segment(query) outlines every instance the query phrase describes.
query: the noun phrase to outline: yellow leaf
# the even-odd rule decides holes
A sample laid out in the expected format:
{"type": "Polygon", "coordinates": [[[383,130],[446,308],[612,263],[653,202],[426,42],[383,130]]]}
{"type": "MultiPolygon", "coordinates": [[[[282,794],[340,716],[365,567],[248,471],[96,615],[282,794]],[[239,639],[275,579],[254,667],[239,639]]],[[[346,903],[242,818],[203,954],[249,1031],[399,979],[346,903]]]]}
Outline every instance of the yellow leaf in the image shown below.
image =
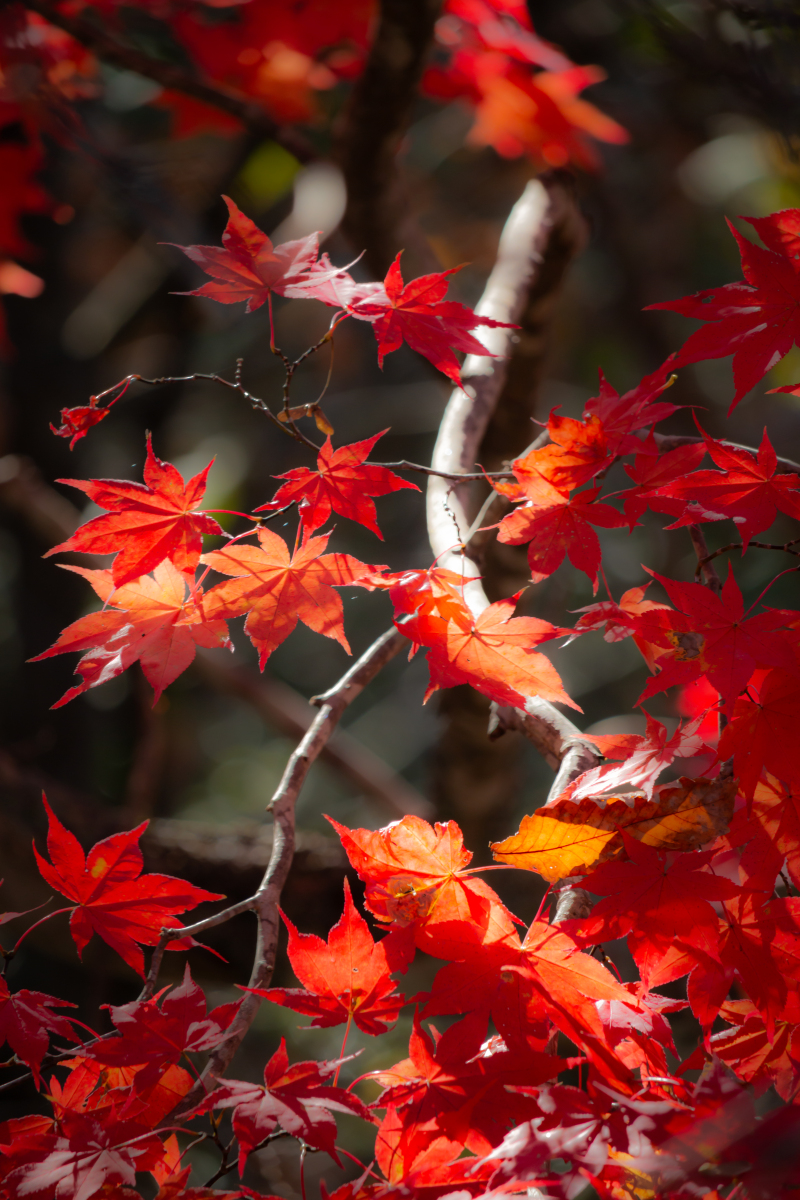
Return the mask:
{"type": "Polygon", "coordinates": [[[677,784],[666,784],[656,789],[652,801],[640,794],[628,799],[613,797],[602,803],[587,797],[578,803],[564,798],[523,818],[518,833],[491,846],[496,860],[539,873],[550,883],[572,875],[582,875],[600,863],[620,856],[623,852],[622,829],[651,847],[666,850],[691,850],[706,843],[727,830],[737,789],[736,780],[681,779],[677,784]]]}

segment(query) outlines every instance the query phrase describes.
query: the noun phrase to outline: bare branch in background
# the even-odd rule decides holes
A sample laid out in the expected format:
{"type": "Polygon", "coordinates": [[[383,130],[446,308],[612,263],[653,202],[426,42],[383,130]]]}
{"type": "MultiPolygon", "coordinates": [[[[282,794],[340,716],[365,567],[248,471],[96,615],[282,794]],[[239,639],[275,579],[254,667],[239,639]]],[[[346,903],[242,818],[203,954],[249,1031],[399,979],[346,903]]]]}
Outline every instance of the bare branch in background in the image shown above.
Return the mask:
{"type": "MultiPolygon", "coordinates": [[[[270,726],[292,738],[301,739],[315,719],[314,711],[301,695],[286,684],[266,677],[260,680],[248,670],[229,665],[212,654],[200,650],[194,668],[208,685],[225,694],[234,695],[253,707],[270,726]]],[[[81,523],[80,510],[45,481],[34,462],[12,455],[0,458],[0,503],[21,514],[43,543],[50,546],[68,538],[81,523]]],[[[429,802],[387,764],[353,737],[340,730],[334,746],[324,745],[322,759],[368,797],[379,803],[395,818],[411,812],[422,816],[431,815],[429,802]]],[[[158,713],[153,713],[146,696],[141,705],[141,731],[126,792],[126,814],[137,821],[152,815],[155,798],[153,793],[158,781],[164,753],[164,731],[158,713]]]]}
{"type": "MultiPolygon", "coordinates": [[[[467,357],[462,370],[463,386],[453,391],[442,421],[431,465],[437,470],[457,474],[472,470],[502,396],[507,394],[509,409],[536,386],[535,372],[543,353],[542,339],[547,317],[566,264],[582,243],[583,226],[571,195],[558,178],[531,181],[508,218],[501,237],[497,260],[476,311],[502,321],[529,324],[520,335],[509,329],[490,329],[484,339],[497,358],[467,357]],[[558,246],[562,269],[545,274],[548,250],[558,246]],[[531,323],[535,313],[540,313],[535,328],[531,323]],[[522,351],[515,367],[516,346],[522,351]]],[[[508,728],[524,733],[558,772],[550,797],[559,794],[568,779],[597,763],[597,751],[582,739],[581,731],[554,706],[533,695],[522,710],[498,710],[492,722],[495,737],[508,728]]],[[[467,536],[474,514],[474,499],[468,485],[450,485],[442,478],[430,477],[427,496],[428,531],[433,552],[442,566],[461,574],[471,554],[454,545],[457,527],[462,542],[467,536]]],[[[481,581],[473,581],[464,586],[465,599],[476,615],[490,604],[481,581]]]]}
{"type": "Polygon", "coordinates": [[[52,546],[71,536],[82,520],[79,509],[46,482],[34,462],[27,458],[12,454],[0,458],[0,503],[23,517],[35,535],[47,546],[52,546]]]}
{"type": "Polygon", "coordinates": [[[364,71],[352,92],[339,142],[339,156],[347,187],[348,203],[341,227],[354,246],[365,249],[367,263],[377,277],[382,278],[402,244],[398,235],[407,202],[397,178],[396,158],[412,112],[416,91],[442,0],[381,0],[378,26],[364,71]]]}
{"type": "MultiPolygon", "coordinates": [[[[267,724],[287,736],[298,739],[303,737],[316,717],[314,710],[298,692],[280,681],[267,677],[257,679],[251,671],[222,662],[209,652],[199,651],[194,668],[206,683],[221,693],[235,696],[251,706],[267,724]]],[[[334,741],[324,746],[320,758],[364,794],[374,800],[394,819],[412,813],[425,817],[431,815],[431,806],[423,796],[381,759],[344,730],[338,730],[334,741]]]]}

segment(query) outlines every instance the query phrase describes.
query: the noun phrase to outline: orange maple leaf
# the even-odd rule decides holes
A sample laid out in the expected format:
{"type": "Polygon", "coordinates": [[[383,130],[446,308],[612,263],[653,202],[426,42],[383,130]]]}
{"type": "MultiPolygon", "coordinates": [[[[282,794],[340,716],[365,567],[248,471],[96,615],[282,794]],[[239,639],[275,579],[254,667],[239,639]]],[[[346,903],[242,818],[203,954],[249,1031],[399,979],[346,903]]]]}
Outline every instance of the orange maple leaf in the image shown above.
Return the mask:
{"type": "Polygon", "coordinates": [[[556,669],[545,655],[535,651],[534,647],[569,631],[538,618],[512,616],[521,592],[514,596],[495,602],[475,617],[467,606],[451,597],[443,642],[435,641],[428,654],[431,683],[428,694],[439,687],[467,683],[499,703],[524,706],[528,697],[535,695],[552,702],[559,702],[581,711],[580,707],[568,696],[556,669]]]}
{"type": "Polygon", "coordinates": [[[466,944],[485,944],[514,934],[514,926],[509,913],[491,888],[466,870],[473,856],[464,847],[462,833],[454,821],[432,825],[418,817],[409,814],[400,821],[379,830],[350,829],[327,817],[339,836],[352,865],[366,885],[365,906],[380,921],[391,922],[400,927],[414,924],[418,947],[441,958],[460,957],[466,944]]]}
{"type": "Polygon", "coordinates": [[[495,859],[523,869],[534,870],[550,882],[573,875],[581,875],[600,863],[621,856],[623,851],[622,831],[649,846],[664,850],[690,850],[705,844],[726,831],[732,816],[736,790],[736,780],[683,779],[677,784],[666,784],[656,789],[652,801],[642,794],[624,799],[613,797],[600,804],[589,798],[577,802],[570,799],[569,794],[523,818],[518,833],[491,846],[495,859]]]}
{"type": "Polygon", "coordinates": [[[244,629],[259,652],[262,671],[269,656],[294,629],[299,619],[312,630],[338,641],[349,654],[350,648],[344,631],[342,600],[332,587],[355,583],[364,575],[380,569],[363,563],[349,555],[340,553],[322,554],[330,535],[308,538],[291,557],[286,542],[270,530],[260,528],[257,532],[259,545],[234,545],[203,555],[202,562],[217,571],[235,577],[210,589],[203,602],[203,611],[207,619],[248,614],[244,629]]]}
{"type": "Polygon", "coordinates": [[[197,644],[209,648],[230,646],[226,621],[208,617],[202,610],[202,589],[196,589],[191,600],[186,598],[186,579],[168,559],[156,566],[153,576],[146,575],[115,589],[111,570],[94,570],[68,566],[63,568],[84,576],[104,603],[104,609],[80,618],[65,629],[53,646],[29,661],[38,661],[68,652],[87,651],[74,669],[83,681],[68,690],[52,707],[59,708],[78,695],[119,675],[138,660],[148,681],[154,689],[154,705],[168,685],[194,661],[197,644]]]}

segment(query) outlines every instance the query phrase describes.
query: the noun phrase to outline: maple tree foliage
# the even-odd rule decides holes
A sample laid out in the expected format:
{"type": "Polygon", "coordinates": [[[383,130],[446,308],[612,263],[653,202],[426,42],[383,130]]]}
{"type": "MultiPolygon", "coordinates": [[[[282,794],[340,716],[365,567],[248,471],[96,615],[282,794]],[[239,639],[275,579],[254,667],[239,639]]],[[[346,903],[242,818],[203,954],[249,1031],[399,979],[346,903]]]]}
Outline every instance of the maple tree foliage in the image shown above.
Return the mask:
{"type": "MultiPolygon", "coordinates": [[[[645,734],[585,735],[605,761],[581,773],[493,850],[496,862],[536,873],[559,888],[576,879],[595,900],[590,913],[559,922],[541,910],[525,929],[475,868],[457,825],[409,816],[379,831],[333,825],[365,889],[364,906],[384,932],[376,939],[345,884],[344,911],[326,940],[300,932],[287,918],[289,958],[301,987],[256,987],[210,1013],[188,970],[180,986],[110,1009],[115,1033],[89,1042],[51,1089],[55,1118],[9,1123],[1,1159],[8,1198],[47,1191],[69,1198],[131,1188],[137,1171],[150,1169],[165,1196],[194,1195],[178,1151],[152,1132],[181,1106],[181,1122],[229,1116],[240,1170],[272,1136],[289,1136],[340,1161],[335,1113],[354,1115],[374,1127],[377,1175],[364,1194],[379,1197],[402,1185],[418,1197],[455,1189],[474,1196],[535,1186],[554,1198],[576,1196],[588,1181],[614,1200],[636,1188],[676,1199],[701,1180],[703,1162],[725,1163],[728,1144],[740,1145],[755,1179],[770,1178],[752,1133],[748,1087],[774,1090],[791,1105],[800,1082],[797,1054],[800,900],[774,892],[781,867],[798,879],[797,768],[792,744],[800,694],[795,611],[745,605],[733,566],[719,589],[652,573],[649,582],[581,609],[571,627],[516,613],[521,593],[473,611],[468,600],[469,577],[438,566],[394,572],[327,549],[333,514],[352,518],[380,537],[373,499],[412,486],[386,467],[366,461],[381,434],[337,448],[329,434],[313,468],[293,468],[257,514],[298,509],[294,549],[259,518],[220,548],[203,550],[203,535],[220,536],[217,522],[200,508],[209,468],[187,483],[148,448],[144,485],[99,480],[79,484],[110,513],[93,519],[57,550],[116,553],[106,570],[69,567],[89,581],[105,607],[74,622],[40,658],[77,650],[81,680],[58,704],[140,662],[158,697],[202,647],[228,645],[228,622],[241,617],[263,664],[300,621],[349,650],[338,587],[353,585],[389,594],[397,629],[428,658],[431,691],[467,683],[499,704],[525,708],[531,696],[576,707],[541,644],[601,633],[610,644],[632,637],[652,675],[638,703],[673,688],[692,695],[687,722],[673,731],[647,711],[645,734]],[[222,1077],[208,1093],[193,1090],[194,1059],[224,1047],[249,996],[295,1010],[317,1027],[346,1026],[341,1060],[290,1063],[284,1043],[266,1065],[263,1084],[222,1077]],[[370,1105],[337,1082],[351,1025],[383,1038],[409,1002],[397,983],[419,950],[441,962],[427,993],[416,996],[408,1058],[370,1074],[383,1090],[370,1105]],[[688,1007],[701,1030],[699,1045],[681,1066],[667,1017],[688,1007]],[[589,950],[625,939],[639,979],[623,984],[589,950]],[[694,776],[659,782],[676,762],[694,763],[694,776]],[[670,999],[655,989],[685,979],[686,999],[670,999]],[[586,1090],[557,1081],[577,1068],[586,1073],[586,1090]],[[704,1071],[694,1086],[682,1076],[693,1067],[704,1071]],[[732,1104],[729,1134],[716,1132],[732,1104]],[[443,1033],[430,1021],[457,1018],[443,1033]]],[[[730,519],[745,551],[780,513],[797,518],[797,475],[780,471],[768,434],[756,453],[709,437],[661,452],[652,428],[677,408],[658,398],[670,381],[674,357],[624,398],[603,383],[581,419],[550,415],[546,442],[520,456],[493,486],[515,508],[498,523],[498,540],[527,546],[533,583],[558,571],[566,556],[598,586],[603,549],[594,528],[634,528],[648,509],[667,515],[673,529],[730,519]],[[633,483],[617,500],[604,489],[608,469],[621,458],[633,483]]],[[[104,840],[87,855],[51,812],[47,860],[36,854],[43,879],[70,901],[70,925],[79,954],[95,931],[137,972],[164,930],[177,932],[169,948],[186,949],[177,916],[215,895],[165,876],[141,875],[140,828],[104,840]]],[[[443,304],[444,275],[410,292],[397,273],[387,296],[413,315],[390,317],[379,287],[352,284],[319,259],[316,244],[280,256],[233,207],[225,249],[207,260],[219,274],[233,253],[254,308],[256,259],[264,294],[308,286],[375,321],[380,355],[398,338],[435,337],[422,350],[457,377],[451,347],[462,345],[413,304],[443,304]]],[[[57,998],[22,990],[4,999],[2,1031],[40,1083],[51,1036],[75,1042],[78,1033],[57,998]]],[[[216,292],[217,283],[200,291],[223,302],[247,290],[216,292]]],[[[775,1125],[777,1145],[795,1128],[775,1125]]],[[[349,1183],[339,1200],[358,1200],[349,1183]]]]}
{"type": "MultiPolygon", "coordinates": [[[[557,625],[528,613],[531,591],[476,605],[471,564],[460,573],[436,564],[394,571],[328,548],[335,514],[381,537],[375,500],[417,486],[386,465],[367,461],[382,434],[340,445],[320,402],[291,406],[294,367],[276,345],[273,301],[315,300],[333,310],[328,331],[307,354],[329,345],[346,319],[372,325],[379,363],[405,343],[460,386],[462,354],[492,357],[490,329],[513,328],[447,296],[456,267],[404,280],[399,253],[381,281],[332,263],[316,234],[276,244],[228,197],[222,245],[179,247],[210,278],[187,294],[269,313],[271,350],[287,368],[283,410],[269,415],[310,454],[312,465],[295,466],[232,535],[203,506],[211,464],[187,481],[147,443],[143,481],[64,479],[102,509],[50,552],[114,555],[107,568],[67,566],[89,583],[103,606],[75,620],[38,659],[76,652],[79,679],[54,708],[140,664],[156,700],[193,661],[197,648],[230,648],[228,622],[241,619],[262,667],[300,622],[349,651],[340,587],[388,592],[396,629],[428,660],[429,691],[464,685],[532,717],[541,701],[580,711],[544,643],[602,635],[610,647],[631,637],[651,675],[637,702],[645,732],[574,736],[561,749],[593,748],[600,763],[574,773],[512,833],[492,845],[494,867],[530,871],[551,886],[537,912],[518,918],[482,876],[457,824],[408,815],[378,830],[330,823],[364,889],[363,903],[345,880],[342,913],[325,938],[300,931],[285,915],[289,960],[301,987],[259,986],[271,968],[211,1011],[187,965],[179,983],[156,990],[162,952],[200,947],[183,914],[225,898],[167,874],[144,873],[143,824],[85,848],[46,803],[47,857],[33,847],[40,879],[68,903],[33,920],[3,956],[5,967],[37,924],[66,917],[78,957],[96,933],[145,985],[139,997],[110,1006],[96,1035],[62,999],[0,977],[0,1033],[13,1056],[5,1065],[38,1088],[37,1110],[0,1122],[0,1200],[133,1200],[143,1194],[162,1200],[259,1199],[241,1179],[257,1151],[278,1137],[295,1140],[302,1165],[309,1150],[348,1160],[336,1119],[358,1120],[375,1147],[330,1200],[428,1200],[525,1194],[563,1200],[594,1194],[605,1200],[787,1200],[800,1186],[800,898],[800,770],[796,748],[800,701],[799,612],[743,598],[746,575],[734,559],[721,581],[708,566],[723,551],[790,550],[795,543],[756,542],[777,520],[800,520],[798,469],[779,460],[768,430],[752,449],[707,434],[665,449],[654,429],[681,407],[663,395],[684,365],[733,354],[734,406],[800,339],[800,209],[747,218],[763,246],[735,233],[746,279],[657,306],[706,323],[624,395],[604,379],[579,418],[552,411],[538,443],[487,479],[507,508],[494,527],[498,542],[526,548],[532,586],[573,566],[599,591],[607,530],[632,532],[651,510],[678,539],[690,527],[698,560],[695,578],[672,578],[649,569],[617,599],[610,592],[557,625]],[[261,1000],[311,1018],[310,1028],[346,1027],[339,1059],[291,1061],[284,1039],[246,1080],[228,1076],[228,1057],[261,1000]],[[344,1087],[339,1082],[352,1025],[378,1040],[384,1063],[344,1087]],[[220,1169],[201,1187],[184,1158],[201,1139],[220,1153],[220,1169]],[[704,554],[700,526],[731,522],[737,541],[704,554]],[[668,691],[687,722],[672,728],[644,706],[668,691]],[[412,996],[402,979],[419,953],[427,956],[427,990],[412,996]],[[298,531],[293,546],[265,522],[295,507],[298,531]],[[671,1015],[693,1022],[694,1045],[673,1034],[671,1015]],[[302,432],[307,417],[328,437],[320,447],[302,432]],[[759,1114],[754,1101],[766,1092],[783,1106],[759,1114]],[[235,1191],[213,1189],[238,1162],[235,1191]],[[611,468],[633,485],[612,492],[611,468]],[[561,899],[586,898],[561,917],[561,899]]],[[[471,141],[541,165],[598,168],[593,141],[624,144],[626,131],[580,96],[603,72],[575,64],[535,33],[523,0],[446,0],[422,88],[426,96],[471,107],[471,141]]],[[[147,14],[166,27],[197,74],[290,124],[323,120],[322,94],[359,78],[375,32],[372,2],[226,5],[150,4],[147,14]]],[[[26,145],[1,143],[0,262],[4,291],[34,296],[37,278],[15,261],[31,254],[19,220],[52,204],[36,176],[43,161],[42,123],[33,105],[2,98],[1,126],[21,125],[26,145]]],[[[36,66],[63,100],[98,73],[92,50],[18,4],[0,16],[0,67],[36,66]]],[[[169,88],[159,98],[178,132],[238,129],[238,117],[169,88]]],[[[76,446],[123,397],[134,377],[62,413],[52,432],[76,446]]],[[[122,29],[116,3],[96,0],[91,18],[122,29]]],[[[32,914],[5,913],[2,927],[32,914]]]]}
{"type": "Polygon", "coordinates": [[[377,523],[375,506],[371,498],[404,489],[417,489],[417,485],[403,479],[385,467],[367,464],[365,460],[383,433],[379,433],[364,441],[334,450],[329,436],[319,453],[316,472],[304,467],[296,468],[279,477],[288,480],[277,490],[274,499],[255,511],[275,510],[296,502],[305,533],[312,533],[323,526],[334,512],[356,520],[382,539],[377,523]]]}
{"type": "Polygon", "coordinates": [[[81,489],[99,506],[110,510],[108,515],[92,519],[69,539],[51,549],[48,554],[76,551],[84,553],[116,553],[111,570],[114,583],[119,586],[146,574],[167,559],[180,571],[193,577],[202,550],[202,535],[220,533],[219,524],[207,514],[195,511],[202,500],[211,464],[185,485],[178,471],[170,464],[161,462],[153,453],[151,439],[148,434],[143,485],[125,481],[99,480],[86,481],[64,480],[59,481],[81,489]]]}
{"type": "Polygon", "coordinates": [[[740,252],[745,282],[728,284],[677,300],[664,302],[649,307],[671,310],[709,323],[690,335],[673,362],[676,367],[698,361],[733,355],[733,370],[736,389],[731,408],[800,340],[798,313],[800,306],[800,262],[798,258],[797,209],[791,209],[760,218],[744,217],[763,241],[763,248],[745,238],[728,222],[740,252]]]}
{"type": "Polygon", "coordinates": [[[119,675],[138,660],[154,692],[154,705],[163,691],[194,660],[197,645],[209,648],[230,646],[227,623],[221,618],[208,618],[202,609],[202,588],[194,589],[194,599],[187,599],[187,580],[169,561],[165,560],[156,567],[152,576],[145,575],[121,587],[115,587],[111,571],[66,567],[85,577],[104,604],[103,609],[78,619],[63,631],[54,645],[36,657],[36,662],[65,652],[87,651],[75,666],[83,681],[70,689],[52,707],[59,707],[90,688],[98,686],[119,675]]]}
{"type": "Polygon", "coordinates": [[[144,958],[140,945],[155,945],[163,927],[181,928],[176,916],[206,901],[222,899],[218,895],[166,875],[142,874],[143,858],[139,845],[146,823],[127,833],[114,834],[100,842],[86,856],[76,837],[62,825],[45,801],[49,824],[47,843],[49,862],[34,848],[38,868],[45,882],[72,902],[70,913],[70,929],[79,955],[83,952],[93,934],[97,933],[136,971],[143,975],[144,958]]]}
{"type": "Polygon", "coordinates": [[[358,1028],[375,1036],[385,1033],[395,1022],[405,1002],[390,974],[405,965],[403,949],[392,936],[375,942],[364,919],[354,905],[348,881],[345,879],[345,907],[340,921],[332,927],[327,943],[315,935],[299,933],[287,916],[282,916],[289,933],[288,954],[293,968],[304,988],[274,988],[258,991],[264,998],[313,1017],[311,1024],[318,1027],[328,1027],[353,1020],[358,1028]]]}

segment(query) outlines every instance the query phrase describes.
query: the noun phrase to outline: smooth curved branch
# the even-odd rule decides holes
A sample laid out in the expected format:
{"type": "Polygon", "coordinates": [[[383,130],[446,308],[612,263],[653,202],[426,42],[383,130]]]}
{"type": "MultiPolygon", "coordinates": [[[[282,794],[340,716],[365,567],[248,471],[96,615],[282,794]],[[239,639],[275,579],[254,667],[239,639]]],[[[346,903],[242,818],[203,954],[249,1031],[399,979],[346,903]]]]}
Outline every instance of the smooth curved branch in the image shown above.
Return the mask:
{"type": "MultiPolygon", "coordinates": [[[[454,484],[445,477],[471,474],[485,433],[504,386],[517,338],[514,329],[489,329],[482,337],[496,358],[468,356],[462,368],[462,386],[453,391],[442,421],[430,466],[444,477],[432,476],[428,482],[427,501],[428,531],[433,553],[443,567],[464,575],[470,550],[464,546],[472,524],[469,484],[454,484]],[[460,540],[462,549],[452,548],[460,540]]],[[[557,181],[532,180],[512,210],[501,235],[496,262],[476,311],[497,320],[518,323],[542,266],[549,242],[567,222],[574,219],[573,200],[557,181]]],[[[570,778],[597,763],[597,751],[582,739],[581,731],[555,707],[537,696],[530,696],[523,709],[495,709],[491,732],[497,737],[506,729],[516,729],[527,736],[557,772],[549,800],[558,795],[570,778]]],[[[465,599],[476,616],[490,604],[480,580],[465,584],[465,599]]]]}
{"type": "MultiPolygon", "coordinates": [[[[319,713],[290,757],[281,780],[267,807],[272,814],[274,823],[273,845],[269,864],[258,890],[252,899],[225,911],[231,916],[252,907],[258,921],[257,949],[248,988],[263,988],[269,985],[274,970],[280,926],[278,904],[292,861],[295,845],[295,804],[309,770],[335,729],[342,714],[368,684],[409,640],[393,627],[378,638],[331,690],[316,698],[319,713]]],[[[225,1039],[211,1054],[201,1077],[176,1109],[169,1114],[168,1121],[172,1125],[193,1109],[207,1091],[213,1089],[216,1079],[224,1073],[251,1025],[261,1003],[261,998],[251,992],[246,992],[225,1039]]],[[[161,938],[168,940],[184,931],[164,930],[161,938]]]]}
{"type": "Polygon", "coordinates": [[[159,84],[166,89],[178,91],[219,109],[240,120],[246,129],[280,144],[302,163],[310,162],[317,156],[311,144],[294,129],[278,124],[270,118],[262,106],[223,84],[214,83],[166,60],[154,58],[135,47],[126,45],[108,32],[106,26],[79,14],[68,14],[46,0],[24,0],[24,7],[39,14],[51,25],[66,32],[103,62],[134,72],[159,84]]]}

